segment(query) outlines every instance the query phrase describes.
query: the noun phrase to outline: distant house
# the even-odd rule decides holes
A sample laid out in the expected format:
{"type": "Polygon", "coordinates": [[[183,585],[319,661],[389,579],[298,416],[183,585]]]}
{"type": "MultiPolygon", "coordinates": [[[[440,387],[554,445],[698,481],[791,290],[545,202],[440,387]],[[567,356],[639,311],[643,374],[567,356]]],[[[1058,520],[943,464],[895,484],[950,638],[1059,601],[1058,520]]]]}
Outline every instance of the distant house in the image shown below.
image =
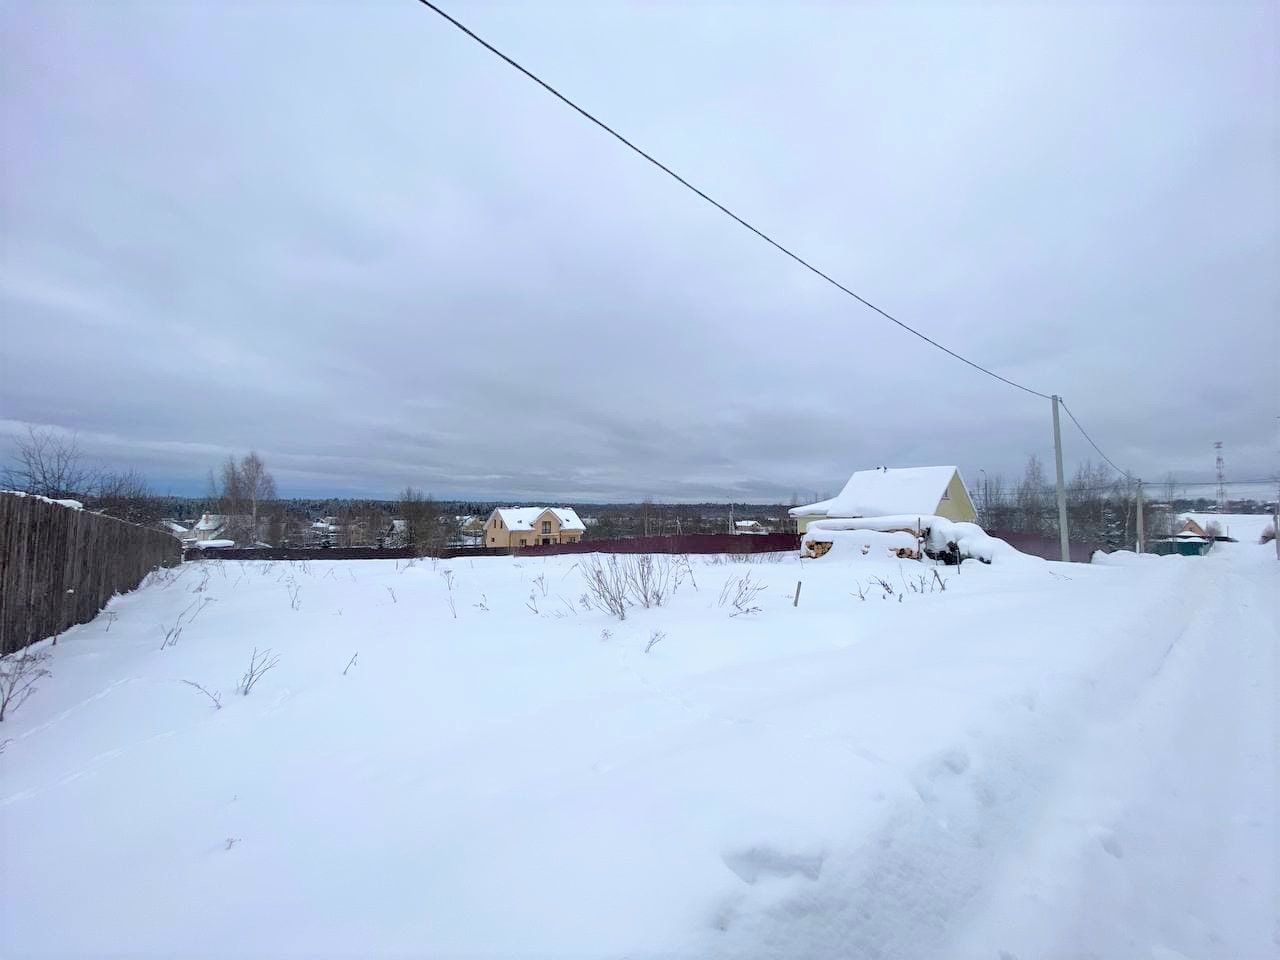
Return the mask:
{"type": "Polygon", "coordinates": [[[484,546],[491,548],[515,548],[536,545],[579,542],[585,532],[585,526],[574,510],[567,507],[496,508],[484,524],[484,546]]]}
{"type": "Polygon", "coordinates": [[[757,520],[743,520],[734,522],[734,534],[766,534],[770,532],[769,528],[757,520]]]}
{"type": "Polygon", "coordinates": [[[883,467],[855,472],[837,496],[816,503],[790,508],[790,516],[796,520],[798,532],[804,533],[809,523],[816,519],[892,516],[938,516],[955,521],[975,522],[976,509],[956,466],[929,466],[906,468],[883,467]]]}
{"type": "Polygon", "coordinates": [[[224,539],[223,535],[228,526],[228,518],[222,515],[212,514],[202,514],[192,529],[196,541],[206,541],[224,539]]]}
{"type": "Polygon", "coordinates": [[[1181,530],[1179,531],[1178,536],[1187,535],[1208,539],[1210,535],[1195,519],[1187,518],[1181,530]]]}
{"type": "Polygon", "coordinates": [[[465,543],[473,543],[477,545],[482,545],[485,537],[485,523],[483,519],[477,516],[465,515],[456,518],[460,536],[465,543]]]}
{"type": "Polygon", "coordinates": [[[304,535],[304,543],[308,546],[323,547],[332,547],[336,545],[342,529],[338,518],[330,516],[321,518],[311,523],[304,535]]]}
{"type": "Polygon", "coordinates": [[[181,541],[185,547],[194,545],[197,540],[197,536],[195,530],[175,520],[166,519],[161,521],[158,525],[161,530],[170,534],[181,541]]]}

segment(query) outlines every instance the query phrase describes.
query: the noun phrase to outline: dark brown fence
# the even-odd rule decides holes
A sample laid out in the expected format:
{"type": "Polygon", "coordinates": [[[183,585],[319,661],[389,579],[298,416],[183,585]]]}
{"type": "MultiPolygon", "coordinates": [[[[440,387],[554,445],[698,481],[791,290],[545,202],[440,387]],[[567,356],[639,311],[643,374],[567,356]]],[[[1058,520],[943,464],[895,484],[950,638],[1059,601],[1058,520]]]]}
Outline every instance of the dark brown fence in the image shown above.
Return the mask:
{"type": "MultiPolygon", "coordinates": [[[[406,560],[423,555],[409,548],[277,548],[261,547],[257,548],[190,548],[185,551],[184,560],[263,560],[274,561],[384,559],[406,560]]],[[[441,559],[509,555],[510,551],[506,549],[474,547],[452,547],[430,552],[426,555],[441,559]]]]}
{"type": "Polygon", "coordinates": [[[0,653],[7,654],[38,640],[57,634],[71,625],[91,621],[113,595],[135,589],[149,571],[181,562],[181,544],[168,534],[104,516],[51,503],[40,498],[0,493],[0,653]]]}
{"type": "MultiPolygon", "coordinates": [[[[1020,552],[1050,560],[1061,560],[1060,542],[1056,534],[1048,535],[1034,532],[989,530],[991,536],[1004,540],[1020,552]]],[[[1098,543],[1071,542],[1068,547],[1071,561],[1076,562],[1089,563],[1094,552],[1098,550],[1110,551],[1114,548],[1098,543]]]]}
{"type": "MultiPolygon", "coordinates": [[[[756,553],[799,550],[799,537],[795,534],[776,533],[763,535],[704,534],[607,539],[589,539],[574,543],[540,545],[518,548],[513,552],[521,556],[538,556],[600,552],[609,553],[655,553],[678,554],[756,553]]],[[[193,548],[186,551],[185,560],[327,560],[376,559],[410,559],[418,554],[408,549],[354,548],[193,548]]],[[[432,552],[431,556],[443,559],[510,555],[513,551],[503,548],[454,547],[432,552]]]]}
{"type": "Polygon", "coordinates": [[[794,551],[799,549],[799,535],[790,533],[737,535],[727,534],[696,534],[610,539],[586,539],[576,543],[537,545],[518,548],[517,553],[522,556],[536,556],[600,552],[605,553],[649,553],[688,554],[752,553],[794,551]]]}

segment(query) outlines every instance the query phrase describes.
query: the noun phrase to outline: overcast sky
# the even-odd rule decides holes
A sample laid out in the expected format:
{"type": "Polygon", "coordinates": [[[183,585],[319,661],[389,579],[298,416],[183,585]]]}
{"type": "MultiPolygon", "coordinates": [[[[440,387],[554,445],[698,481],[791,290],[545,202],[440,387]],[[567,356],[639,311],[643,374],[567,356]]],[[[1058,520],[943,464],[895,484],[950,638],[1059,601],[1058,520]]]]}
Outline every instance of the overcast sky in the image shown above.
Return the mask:
{"type": "MultiPolygon", "coordinates": [[[[160,491],[201,492],[206,472],[229,453],[257,448],[287,494],[390,495],[409,482],[441,495],[520,499],[783,498],[833,492],[858,467],[941,463],[1014,475],[1030,452],[1052,459],[1050,404],[989,379],[913,339],[749,235],[412,0],[375,3],[75,3],[0,4],[1,250],[0,434],[33,422],[71,431],[104,464],[141,467],[160,491]]],[[[1110,457],[1144,477],[1211,477],[1216,439],[1234,478],[1275,473],[1280,405],[1280,5],[1190,5],[481,3],[442,0],[447,10],[713,195],[900,318],[1006,376],[1063,396],[1110,457]]],[[[1067,469],[1092,452],[1067,422],[1067,469]]]]}

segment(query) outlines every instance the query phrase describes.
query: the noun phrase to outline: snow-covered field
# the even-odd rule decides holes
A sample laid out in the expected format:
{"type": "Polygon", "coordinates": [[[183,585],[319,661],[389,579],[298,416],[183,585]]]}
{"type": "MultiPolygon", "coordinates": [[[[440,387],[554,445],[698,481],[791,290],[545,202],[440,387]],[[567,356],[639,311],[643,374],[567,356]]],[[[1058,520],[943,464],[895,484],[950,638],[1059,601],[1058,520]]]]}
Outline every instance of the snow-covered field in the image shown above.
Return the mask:
{"type": "Polygon", "coordinates": [[[1116,556],[1088,567],[1015,558],[938,570],[909,561],[840,558],[727,565],[696,558],[666,606],[632,609],[624,622],[581,607],[583,557],[427,562],[197,563],[160,577],[60,638],[38,693],[0,726],[0,955],[21,956],[986,958],[1257,958],[1277,956],[1277,777],[1280,568],[1270,547],[1223,543],[1206,558],[1116,556]],[[766,587],[743,615],[717,602],[728,579],[748,575],[766,587]],[[234,691],[255,647],[280,659],[246,697],[234,691]],[[221,693],[222,709],[181,680],[221,693]],[[182,620],[176,642],[161,649],[166,631],[182,620]]]}

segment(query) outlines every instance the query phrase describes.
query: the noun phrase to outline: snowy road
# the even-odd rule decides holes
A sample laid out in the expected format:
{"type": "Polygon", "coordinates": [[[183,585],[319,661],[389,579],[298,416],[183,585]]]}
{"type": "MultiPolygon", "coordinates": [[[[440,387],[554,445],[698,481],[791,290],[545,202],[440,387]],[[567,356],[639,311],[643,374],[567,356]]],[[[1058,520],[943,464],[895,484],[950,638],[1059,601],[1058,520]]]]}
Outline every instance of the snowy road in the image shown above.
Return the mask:
{"type": "Polygon", "coordinates": [[[5,956],[254,956],[964,958],[1259,958],[1276,956],[1280,564],[1263,548],[1239,543],[1202,558],[1125,558],[1087,567],[1028,561],[945,571],[946,591],[915,584],[913,563],[695,564],[671,602],[618,620],[580,610],[581,575],[572,558],[462,562],[453,570],[388,562],[188,565],[179,576],[114,601],[111,614],[65,635],[39,694],[3,725],[0,789],[0,952],[5,956]],[[735,617],[715,601],[726,581],[748,573],[764,585],[757,613],[735,617]],[[230,692],[254,645],[276,651],[282,662],[247,699],[230,692]],[[194,603],[205,603],[176,646],[160,651],[162,631],[194,603]],[[181,679],[224,692],[217,711],[181,679]],[[790,605],[796,579],[805,580],[802,606],[790,605]]]}

